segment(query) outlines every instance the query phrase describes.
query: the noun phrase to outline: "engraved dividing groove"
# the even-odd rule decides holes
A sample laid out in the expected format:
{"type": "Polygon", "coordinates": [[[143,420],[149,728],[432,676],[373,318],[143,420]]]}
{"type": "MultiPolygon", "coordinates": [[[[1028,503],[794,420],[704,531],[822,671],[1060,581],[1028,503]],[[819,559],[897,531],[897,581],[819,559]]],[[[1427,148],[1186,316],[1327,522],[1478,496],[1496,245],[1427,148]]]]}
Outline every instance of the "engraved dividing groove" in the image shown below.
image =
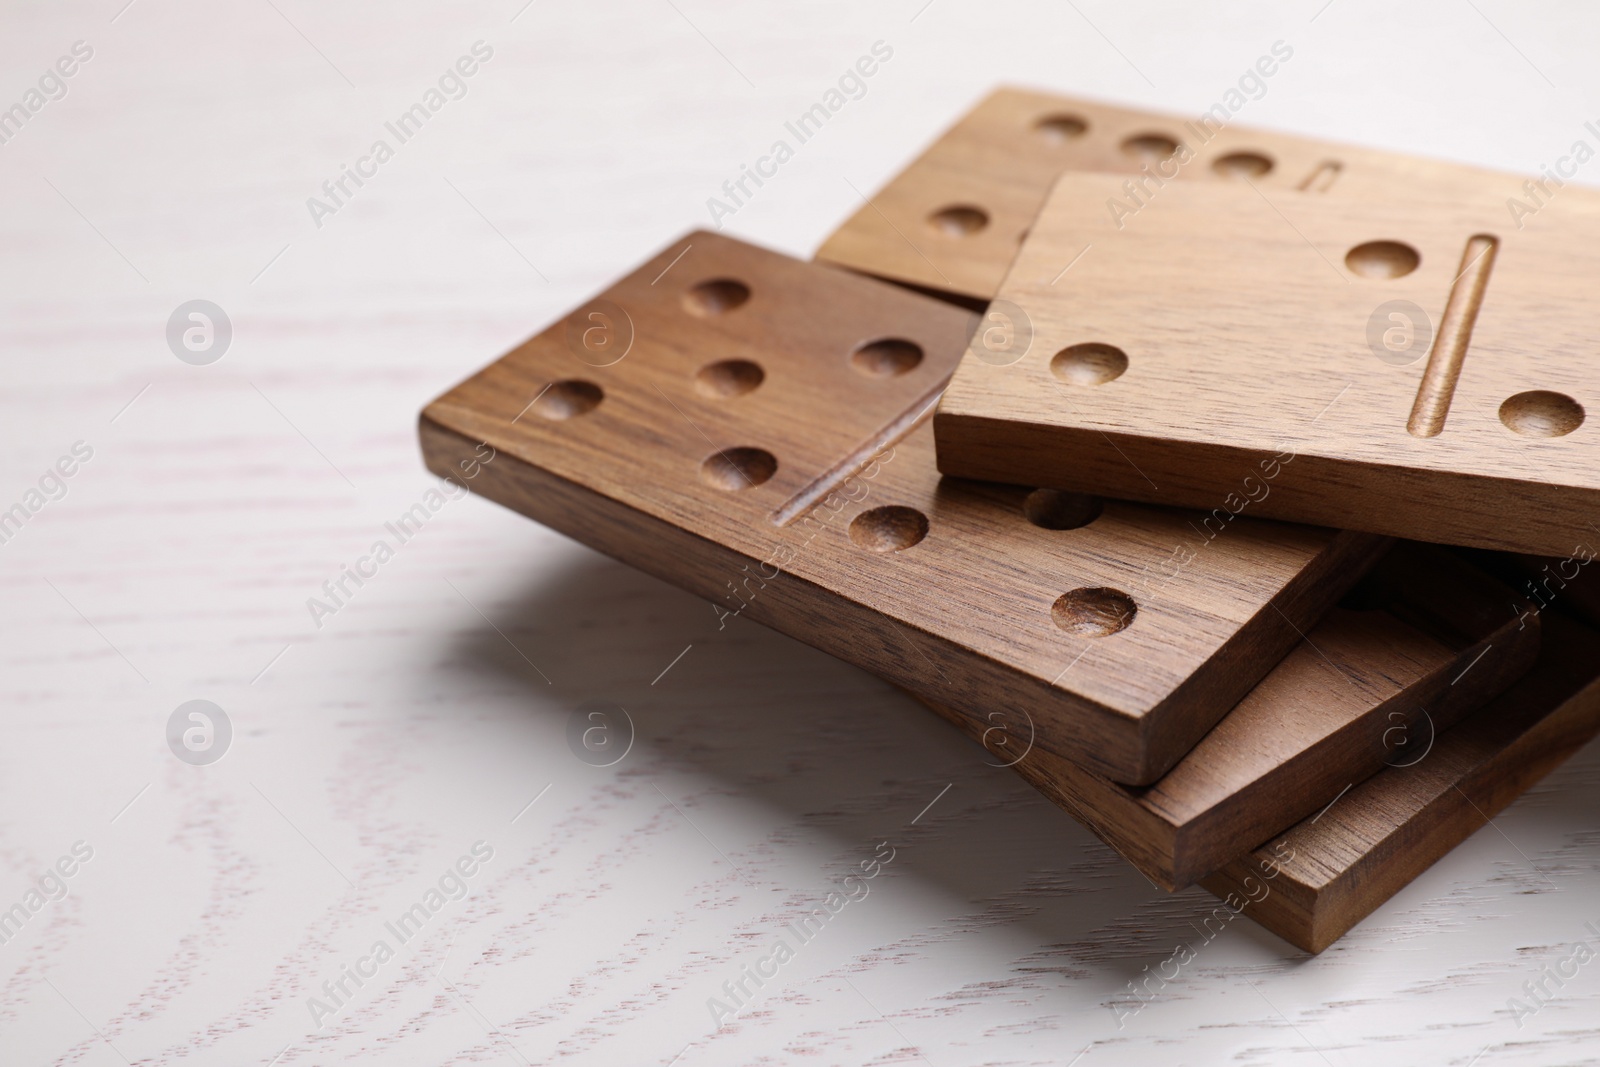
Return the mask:
{"type": "Polygon", "coordinates": [[[1319,192],[1326,192],[1342,172],[1343,166],[1341,162],[1329,160],[1318,165],[1316,169],[1301,182],[1297,189],[1302,191],[1319,192]]]}
{"type": "Polygon", "coordinates": [[[1452,287],[1434,346],[1427,363],[1407,426],[1408,432],[1417,437],[1435,437],[1442,431],[1470,342],[1473,328],[1484,297],[1498,248],[1498,238],[1480,233],[1469,239],[1464,250],[1460,271],[1452,287]]]}
{"type": "Polygon", "coordinates": [[[770,521],[776,526],[786,526],[795,521],[835,490],[876,462],[886,462],[893,457],[893,446],[930,416],[947,383],[945,379],[857,449],[800,491],[771,514],[770,521]]]}

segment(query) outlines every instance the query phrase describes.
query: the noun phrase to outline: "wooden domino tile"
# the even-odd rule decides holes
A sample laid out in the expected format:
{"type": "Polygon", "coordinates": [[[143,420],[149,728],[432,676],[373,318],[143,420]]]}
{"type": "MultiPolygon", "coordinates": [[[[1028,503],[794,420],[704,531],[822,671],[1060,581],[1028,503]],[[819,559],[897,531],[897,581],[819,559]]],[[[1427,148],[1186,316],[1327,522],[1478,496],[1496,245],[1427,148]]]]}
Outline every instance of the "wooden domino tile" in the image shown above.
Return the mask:
{"type": "Polygon", "coordinates": [[[1521,178],[1457,164],[1239,126],[1215,114],[1188,118],[1113,106],[1078,98],[1007,88],[988,95],[829,236],[816,254],[819,260],[979,304],[992,298],[1056,179],[1068,170],[1124,173],[1110,203],[1103,197],[1100,206],[1129,227],[1143,224],[1142,215],[1170,180],[1198,179],[1254,183],[1267,192],[1334,193],[1356,199],[1393,199],[1399,189],[1479,199],[1509,223],[1508,197],[1530,202],[1521,178]]]}
{"type": "Polygon", "coordinates": [[[1042,747],[1124,782],[1149,783],[1167,771],[1290,650],[1312,624],[1383,551],[1382,538],[1286,524],[1238,521],[1221,537],[1206,537],[1202,517],[1172,510],[939,479],[925,416],[965,346],[974,317],[957,307],[868,278],[789,258],[716,235],[696,232],[673,244],[607,291],[427,406],[419,428],[428,467],[447,474],[487,442],[497,456],[473,482],[484,495],[710,600],[719,614],[744,614],[979,720],[998,704],[1030,708],[1042,747]]]}
{"type": "Polygon", "coordinates": [[[1529,601],[1534,611],[1542,611],[1554,604],[1594,625],[1600,625],[1600,569],[1593,565],[1600,552],[1596,547],[1600,540],[1598,536],[1577,544],[1569,555],[1559,558],[1522,555],[1499,557],[1506,569],[1504,579],[1529,601]]]}
{"type": "Polygon", "coordinates": [[[1410,767],[1389,767],[1353,788],[1317,818],[1307,819],[1206,879],[1202,884],[1246,915],[1306,951],[1319,953],[1383,904],[1600,732],[1600,633],[1559,613],[1546,613],[1539,660],[1531,672],[1491,704],[1439,736],[1428,755],[1410,767]]]}
{"type": "Polygon", "coordinates": [[[1103,208],[1118,179],[1085,173],[1061,178],[999,293],[1031,322],[1031,348],[1013,362],[996,361],[979,339],[954,376],[936,417],[940,467],[945,472],[1203,508],[1219,517],[1245,513],[1475,547],[1562,556],[1595,537],[1600,510],[1600,430],[1584,418],[1600,404],[1584,280],[1600,275],[1600,196],[1572,188],[1517,230],[1505,230],[1505,208],[1425,193],[1371,199],[1282,193],[1272,199],[1247,186],[1217,182],[1172,183],[1134,224],[1117,229],[1103,208]],[[1065,278],[1059,272],[1089,246],[1065,278]]]}
{"type": "Polygon", "coordinates": [[[1442,549],[1402,542],[1345,599],[1352,607],[1334,607],[1294,650],[1169,773],[1145,788],[1119,785],[1049,753],[1032,750],[1027,719],[1016,708],[992,711],[986,726],[931,704],[989,750],[995,765],[1011,767],[1118,851],[1151,880],[1169,891],[1192,884],[1333,801],[1346,787],[1388,767],[1410,763],[1465,714],[1477,710],[1528,671],[1539,653],[1539,616],[1521,614],[1511,590],[1442,549]]]}

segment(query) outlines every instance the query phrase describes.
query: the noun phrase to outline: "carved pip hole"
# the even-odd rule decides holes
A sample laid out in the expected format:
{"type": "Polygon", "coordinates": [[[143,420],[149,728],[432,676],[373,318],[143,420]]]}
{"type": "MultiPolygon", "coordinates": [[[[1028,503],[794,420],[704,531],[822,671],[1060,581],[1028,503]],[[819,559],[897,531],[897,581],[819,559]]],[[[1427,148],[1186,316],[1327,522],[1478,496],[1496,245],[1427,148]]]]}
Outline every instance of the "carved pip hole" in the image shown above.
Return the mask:
{"type": "Polygon", "coordinates": [[[1128,357],[1122,350],[1112,345],[1096,342],[1073,345],[1061,350],[1053,357],[1050,365],[1052,373],[1060,380],[1069,384],[1090,386],[1101,385],[1120,377],[1129,367],[1128,357]]]}
{"type": "Polygon", "coordinates": [[[531,407],[535,414],[551,421],[562,421],[588,413],[600,404],[604,397],[604,392],[598,385],[582,379],[571,379],[551,383],[538,395],[531,407]]]}
{"type": "Polygon", "coordinates": [[[900,338],[883,338],[866,343],[855,349],[850,358],[851,365],[858,373],[871,378],[887,378],[900,376],[912,370],[920,364],[924,354],[922,348],[913,342],[900,338]]]}
{"type": "Polygon", "coordinates": [[[1023,502],[1023,513],[1029,522],[1044,529],[1060,531],[1075,529],[1088,525],[1100,517],[1104,506],[1098,498],[1084,494],[1041,488],[1030,492],[1023,502]]]}
{"type": "Polygon", "coordinates": [[[690,289],[683,298],[683,305],[689,313],[702,318],[714,317],[736,309],[749,300],[752,291],[747,285],[735,279],[723,278],[702,282],[690,289]]]}
{"type": "Polygon", "coordinates": [[[695,375],[694,383],[697,393],[713,399],[728,399],[750,393],[764,382],[765,374],[760,365],[750,360],[733,359],[714,362],[703,366],[695,375]]]}
{"type": "Polygon", "coordinates": [[[1151,163],[1161,162],[1176,154],[1180,146],[1178,141],[1166,134],[1152,132],[1131,136],[1123,141],[1121,147],[1124,153],[1135,159],[1151,163]]]}
{"type": "Polygon", "coordinates": [[[981,208],[971,205],[951,205],[932,213],[928,218],[928,225],[937,233],[944,237],[960,238],[973,235],[984,229],[989,224],[989,214],[981,208]]]}
{"type": "Polygon", "coordinates": [[[1585,419],[1585,409],[1573,398],[1561,393],[1545,390],[1535,390],[1516,394],[1505,400],[1499,408],[1499,416],[1503,424],[1513,431],[1524,436],[1550,438],[1564,436],[1579,428],[1585,419]]]}
{"type": "Polygon", "coordinates": [[[1063,144],[1083,136],[1089,128],[1088,122],[1078,115],[1069,113],[1052,113],[1039,118],[1034,125],[1035,132],[1048,143],[1063,144]]]}
{"type": "Polygon", "coordinates": [[[1105,587],[1085,587],[1073,590],[1060,596],[1052,606],[1052,619],[1059,628],[1073,636],[1087,638],[1105,637],[1124,630],[1132,623],[1137,612],[1137,605],[1129,595],[1119,590],[1105,587]]]}
{"type": "Polygon", "coordinates": [[[905,506],[892,505],[874,508],[860,514],[850,523],[849,536],[854,544],[866,550],[883,553],[903,550],[915,546],[925,538],[929,529],[928,519],[921,511],[905,506]]]}
{"type": "Polygon", "coordinates": [[[1269,157],[1260,153],[1248,151],[1241,151],[1227,154],[1215,160],[1212,165],[1214,172],[1224,177],[1246,180],[1251,180],[1265,176],[1274,168],[1274,161],[1269,157]]]}
{"type": "Polygon", "coordinates": [[[768,481],[778,470],[777,459],[769,452],[755,447],[739,447],[717,451],[705,458],[700,467],[700,478],[707,484],[725,491],[740,491],[756,487],[768,481]]]}
{"type": "Polygon", "coordinates": [[[1402,242],[1390,240],[1377,240],[1364,243],[1351,248],[1345,258],[1346,264],[1351,273],[1359,277],[1374,279],[1392,279],[1402,277],[1416,270],[1420,263],[1420,254],[1412,247],[1402,242]]]}

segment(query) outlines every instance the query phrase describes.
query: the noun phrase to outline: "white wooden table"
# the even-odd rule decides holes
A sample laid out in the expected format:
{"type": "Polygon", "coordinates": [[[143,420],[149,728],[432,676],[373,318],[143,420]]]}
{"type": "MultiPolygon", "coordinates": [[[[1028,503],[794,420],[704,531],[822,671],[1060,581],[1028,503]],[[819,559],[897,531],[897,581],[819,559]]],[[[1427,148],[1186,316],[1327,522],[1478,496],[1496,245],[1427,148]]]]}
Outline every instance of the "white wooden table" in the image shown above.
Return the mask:
{"type": "Polygon", "coordinates": [[[905,696],[798,643],[737,620],[721,632],[708,606],[476,498],[447,502],[403,545],[385,528],[436,485],[420,467],[413,427],[419,406],[687,228],[710,223],[706,202],[879,40],[893,59],[723,227],[800,256],[973,99],[1006,81],[1198,114],[1276,39],[1296,54],[1239,120],[1531,172],[1567,153],[1600,109],[1592,50],[1600,15],[1585,5],[1321,0],[1198,7],[954,0],[758,5],[707,0],[359,5],[286,0],[101,0],[8,6],[0,35],[0,107],[25,107],[0,151],[1,510],[23,506],[0,548],[6,626],[0,648],[0,1064],[387,1064],[546,1063],[1311,1064],[1600,1062],[1600,962],[1581,965],[1530,1019],[1507,1007],[1600,921],[1600,749],[1580,755],[1320,958],[1310,959],[1248,923],[1231,924],[1160,997],[1120,1027],[1112,1006],[1131,980],[1193,940],[1206,894],[1162,895],[1058,811],[905,696]],[[631,750],[610,768],[580,762],[566,740],[574,708],[596,699],[625,707],[636,729],[631,750]],[[176,358],[164,335],[174,308],[200,298],[224,309],[233,333],[222,359],[196,366],[176,358]],[[167,720],[191,699],[220,706],[233,730],[222,759],[190,766],[168,747],[167,720]],[[778,962],[771,948],[844,874],[881,862],[824,929],[778,962]],[[481,41],[491,52],[410,138],[387,129],[481,41]],[[397,550],[332,612],[314,620],[306,603],[384,538],[397,550]],[[368,175],[332,203],[322,189],[348,165],[368,175]]]}

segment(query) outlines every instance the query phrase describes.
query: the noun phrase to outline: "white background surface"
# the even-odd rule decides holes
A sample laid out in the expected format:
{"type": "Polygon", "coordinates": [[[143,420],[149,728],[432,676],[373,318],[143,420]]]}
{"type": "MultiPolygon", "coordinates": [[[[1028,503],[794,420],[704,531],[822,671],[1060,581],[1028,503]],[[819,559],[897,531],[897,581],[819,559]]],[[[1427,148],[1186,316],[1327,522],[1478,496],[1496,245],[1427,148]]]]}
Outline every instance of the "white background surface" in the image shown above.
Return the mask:
{"type": "Polygon", "coordinates": [[[880,39],[894,58],[726,227],[732,233],[803,257],[869,193],[983,92],[1005,81],[1193,114],[1207,107],[1278,38],[1296,53],[1239,121],[1530,172],[1562,154],[1600,112],[1599,12],[1579,3],[1312,1],[1167,5],[949,0],[775,5],[687,0],[573,4],[151,0],[6,4],[0,36],[0,105],[9,106],[78,39],[95,55],[0,153],[1,510],[81,439],[94,456],[0,553],[5,628],[0,647],[0,910],[81,839],[94,856],[0,953],[0,1063],[15,1064],[658,1063],[1287,1064],[1600,1062],[1600,962],[1589,964],[1520,1029],[1506,1003],[1600,919],[1600,751],[1590,749],[1315,960],[1242,921],[1121,1030],[1109,1003],[1195,933],[1213,898],[1197,890],[1168,898],[979,750],[882,683],[792,641],[739,621],[719,633],[708,606],[476,498],[451,503],[319,631],[305,603],[429,488],[413,436],[419,406],[707,216],[705,201],[880,39]],[[734,1022],[716,1030],[706,1001],[884,839],[896,859],[734,1022]],[[315,228],[304,204],[480,38],[494,58],[342,211],[315,228]],[[494,859],[335,1016],[315,1026],[306,1002],[479,839],[494,859]],[[606,770],[580,764],[565,744],[569,711],[589,698],[622,703],[639,728],[628,758],[606,770]],[[233,318],[233,347],[213,366],[185,366],[165,346],[167,315],[192,297],[217,301],[233,318]],[[236,729],[230,752],[206,769],[179,763],[163,737],[171,710],[195,697],[221,704],[236,729]]]}

